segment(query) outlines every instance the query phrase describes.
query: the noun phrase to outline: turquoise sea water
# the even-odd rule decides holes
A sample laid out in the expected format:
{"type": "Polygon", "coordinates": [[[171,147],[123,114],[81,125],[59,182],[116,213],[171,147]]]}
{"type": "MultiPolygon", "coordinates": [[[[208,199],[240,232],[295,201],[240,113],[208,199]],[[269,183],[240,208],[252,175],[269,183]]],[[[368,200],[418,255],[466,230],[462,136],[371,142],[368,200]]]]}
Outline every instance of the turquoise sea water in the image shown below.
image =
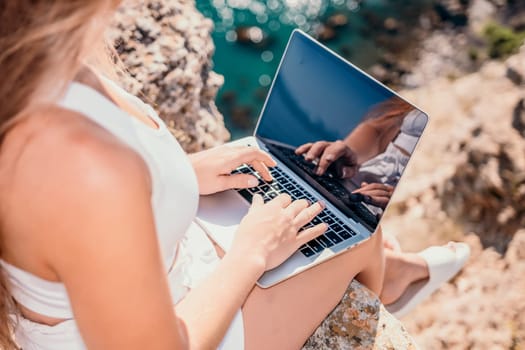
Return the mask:
{"type": "Polygon", "coordinates": [[[420,24],[420,14],[428,10],[433,2],[425,0],[270,0],[266,1],[248,0],[205,0],[196,2],[199,10],[214,21],[215,27],[213,38],[216,48],[214,59],[214,70],[225,76],[225,83],[217,98],[217,105],[225,117],[226,124],[234,139],[251,133],[256,121],[291,31],[295,28],[300,28],[316,37],[320,37],[325,44],[358,66],[366,70],[381,59],[386,52],[402,50],[404,46],[409,44],[399,38],[403,33],[420,24]]]}

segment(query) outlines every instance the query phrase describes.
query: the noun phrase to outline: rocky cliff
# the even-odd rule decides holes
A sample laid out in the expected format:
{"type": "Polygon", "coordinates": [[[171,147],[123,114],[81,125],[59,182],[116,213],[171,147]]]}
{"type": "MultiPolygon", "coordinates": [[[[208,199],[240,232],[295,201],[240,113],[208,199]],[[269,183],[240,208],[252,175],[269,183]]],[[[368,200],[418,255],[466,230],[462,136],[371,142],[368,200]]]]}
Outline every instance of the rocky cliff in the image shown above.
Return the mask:
{"type": "Polygon", "coordinates": [[[430,123],[404,178],[395,195],[395,203],[389,209],[384,222],[385,231],[397,234],[404,248],[417,251],[428,245],[445,243],[449,240],[463,240],[469,243],[473,251],[472,258],[461,274],[403,320],[419,345],[426,349],[519,349],[525,347],[525,243],[524,216],[525,184],[525,116],[524,109],[525,87],[525,46],[521,52],[505,61],[490,61],[484,64],[478,72],[456,79],[440,77],[417,89],[401,92],[410,100],[417,104],[430,115],[430,123]]]}
{"type": "Polygon", "coordinates": [[[214,73],[211,69],[214,46],[210,36],[214,24],[195,9],[194,1],[182,0],[168,1],[128,1],[120,8],[114,21],[114,29],[109,32],[110,39],[115,43],[116,48],[132,78],[123,77],[122,82],[129,91],[144,98],[155,107],[179,141],[187,151],[191,152],[211,147],[229,139],[229,132],[224,128],[223,118],[215,106],[215,99],[218,89],[223,85],[223,77],[214,73]]]}
{"type": "Polygon", "coordinates": [[[525,48],[508,58],[489,59],[495,53],[504,56],[513,52],[518,34],[525,30],[525,2],[506,0],[436,0],[442,22],[420,43],[417,62],[403,78],[404,85],[410,89],[401,92],[407,99],[414,102],[430,115],[430,123],[416,155],[412,160],[384,220],[384,231],[398,235],[404,249],[417,251],[429,245],[445,243],[449,240],[463,240],[470,244],[473,254],[463,272],[402,321],[420,346],[425,349],[520,349],[525,348],[525,237],[524,227],[525,161],[525,105],[525,48]],[[502,23],[494,37],[486,36],[489,23],[502,23]]]}

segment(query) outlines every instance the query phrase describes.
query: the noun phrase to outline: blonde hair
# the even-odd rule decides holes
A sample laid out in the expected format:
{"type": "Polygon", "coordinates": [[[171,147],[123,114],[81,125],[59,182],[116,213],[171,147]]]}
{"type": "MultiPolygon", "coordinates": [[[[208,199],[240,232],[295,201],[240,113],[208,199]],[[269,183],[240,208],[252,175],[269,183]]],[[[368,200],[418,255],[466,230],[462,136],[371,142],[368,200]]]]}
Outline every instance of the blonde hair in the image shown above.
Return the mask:
{"type": "MultiPolygon", "coordinates": [[[[85,58],[86,51],[102,33],[108,16],[119,4],[120,0],[6,0],[0,2],[0,148],[5,134],[14,123],[40,104],[58,98],[67,85],[79,71],[85,58]]],[[[17,347],[12,338],[13,326],[9,313],[14,305],[2,270],[0,273],[0,349],[9,349],[17,347]]],[[[2,224],[0,220],[0,235],[2,232],[2,224]]]]}
{"type": "Polygon", "coordinates": [[[13,0],[0,3],[0,71],[2,78],[0,86],[0,133],[3,133],[10,124],[12,119],[22,114],[44,100],[48,101],[59,96],[69,81],[73,79],[85,58],[87,49],[101,33],[105,24],[104,15],[110,13],[120,1],[86,0],[13,0]]]}

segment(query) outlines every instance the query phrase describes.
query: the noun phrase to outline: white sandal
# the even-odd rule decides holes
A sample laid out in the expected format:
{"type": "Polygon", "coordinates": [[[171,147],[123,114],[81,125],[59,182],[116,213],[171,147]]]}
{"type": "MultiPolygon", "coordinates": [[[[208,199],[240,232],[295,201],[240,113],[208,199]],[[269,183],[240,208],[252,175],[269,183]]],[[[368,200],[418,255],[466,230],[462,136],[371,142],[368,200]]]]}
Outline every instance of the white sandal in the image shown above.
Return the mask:
{"type": "Polygon", "coordinates": [[[412,310],[441,286],[457,274],[462,268],[470,256],[470,248],[466,243],[448,243],[453,244],[453,248],[445,246],[432,246],[418,253],[427,263],[429,272],[429,278],[427,279],[415,282],[409,285],[401,297],[393,303],[385,306],[386,309],[397,318],[404,316],[412,310]]]}

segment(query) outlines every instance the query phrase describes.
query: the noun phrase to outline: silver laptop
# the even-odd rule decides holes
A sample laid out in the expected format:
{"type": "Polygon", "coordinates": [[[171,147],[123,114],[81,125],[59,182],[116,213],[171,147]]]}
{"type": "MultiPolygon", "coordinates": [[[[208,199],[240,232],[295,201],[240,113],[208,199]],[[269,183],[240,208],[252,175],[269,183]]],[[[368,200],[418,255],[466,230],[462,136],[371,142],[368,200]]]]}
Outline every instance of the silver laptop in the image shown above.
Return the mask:
{"type": "Polygon", "coordinates": [[[267,288],[354,247],[370,238],[375,231],[405,168],[428,121],[426,114],[365,73],[299,30],[295,30],[291,36],[263,108],[254,135],[231,143],[261,148],[271,154],[278,165],[270,170],[275,179],[268,184],[246,164],[232,172],[254,174],[260,179],[259,186],[244,190],[232,190],[200,198],[197,222],[223,250],[228,251],[232,243],[238,224],[247,212],[253,193],[262,194],[267,202],[281,193],[288,193],[294,199],[306,198],[312,202],[323,199],[327,207],[308,226],[324,222],[330,224],[326,233],[304,245],[280,266],[264,273],[257,283],[260,287],[267,288]],[[307,157],[303,149],[312,150],[311,144],[318,149],[340,147],[332,164],[319,176],[318,165],[323,153],[313,152],[307,157]]]}

